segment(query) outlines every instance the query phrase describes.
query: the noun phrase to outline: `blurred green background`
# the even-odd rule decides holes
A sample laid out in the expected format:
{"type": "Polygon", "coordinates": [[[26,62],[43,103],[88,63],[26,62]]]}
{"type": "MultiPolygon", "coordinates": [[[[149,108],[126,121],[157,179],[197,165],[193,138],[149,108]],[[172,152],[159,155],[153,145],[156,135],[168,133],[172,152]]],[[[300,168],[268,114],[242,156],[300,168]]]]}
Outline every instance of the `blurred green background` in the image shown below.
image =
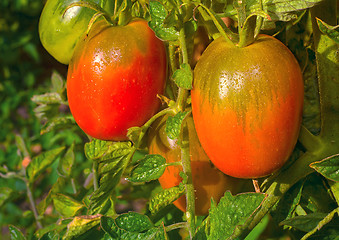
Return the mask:
{"type": "MultiPolygon", "coordinates": [[[[35,116],[34,109],[37,106],[31,101],[32,95],[41,94],[49,91],[51,84],[51,75],[53,71],[57,70],[62,76],[66,76],[67,66],[60,64],[49,55],[43,48],[40,42],[38,32],[38,24],[39,18],[44,2],[43,0],[1,0],[0,3],[0,167],[2,171],[5,166],[11,171],[15,171],[20,170],[23,157],[16,144],[16,135],[22,137],[31,156],[34,156],[45,150],[56,147],[61,140],[69,145],[73,142],[75,136],[68,132],[61,134],[56,134],[52,132],[44,135],[40,135],[41,121],[35,116]]],[[[3,189],[7,187],[14,189],[22,190],[22,194],[16,195],[11,197],[11,202],[7,199],[7,205],[5,203],[0,191],[0,236],[2,240],[8,233],[8,224],[27,226],[31,224],[33,215],[25,198],[25,185],[23,181],[16,179],[8,179],[0,178],[0,188],[3,189]]],[[[44,189],[58,176],[52,176],[35,188],[35,193],[38,197],[44,189]]]]}

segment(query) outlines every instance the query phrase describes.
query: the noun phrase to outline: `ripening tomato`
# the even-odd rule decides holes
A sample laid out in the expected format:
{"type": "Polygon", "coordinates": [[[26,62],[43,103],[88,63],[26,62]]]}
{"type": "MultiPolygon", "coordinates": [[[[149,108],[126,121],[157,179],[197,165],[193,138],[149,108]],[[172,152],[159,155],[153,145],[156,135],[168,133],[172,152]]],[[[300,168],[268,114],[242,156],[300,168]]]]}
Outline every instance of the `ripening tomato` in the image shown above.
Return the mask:
{"type": "Polygon", "coordinates": [[[126,135],[128,128],[142,125],[155,114],[161,104],[157,96],[163,93],[167,71],[167,61],[164,43],[156,37],[154,33],[148,26],[145,20],[135,20],[124,26],[112,26],[103,20],[95,23],[92,27],[88,35],[78,42],[72,59],[69,66],[67,80],[67,94],[71,112],[76,122],[85,133],[97,139],[118,141],[127,139],[126,135]]]}
{"type": "MultiPolygon", "coordinates": [[[[76,6],[69,9],[65,12],[66,8],[71,4],[75,2],[79,2],[79,0],[48,0],[45,5],[41,14],[39,24],[39,33],[41,42],[45,49],[58,61],[64,64],[68,64],[73,54],[76,43],[87,29],[89,23],[95,12],[95,11],[89,8],[85,7],[76,6]]],[[[88,2],[97,4],[109,12],[111,8],[110,3],[112,1],[96,0],[87,0],[88,2]]]]}
{"type": "MultiPolygon", "coordinates": [[[[210,207],[211,198],[218,202],[220,198],[224,195],[225,191],[229,190],[234,194],[238,193],[244,182],[239,179],[232,178],[224,174],[213,166],[200,144],[200,143],[196,134],[192,117],[188,117],[187,121],[189,140],[189,146],[191,161],[192,177],[195,190],[196,202],[195,211],[197,215],[207,215],[210,207]]],[[[167,135],[165,131],[167,116],[159,119],[151,126],[149,138],[149,154],[159,154],[166,158],[167,163],[181,161],[181,150],[176,140],[171,140],[167,135]]],[[[178,174],[183,170],[181,165],[168,166],[163,174],[159,179],[160,184],[164,189],[176,186],[183,180],[178,174]]],[[[174,202],[174,205],[181,210],[185,212],[186,206],[186,201],[185,196],[182,196],[174,202]]]]}
{"type": "Polygon", "coordinates": [[[286,162],[296,143],[302,118],[303,96],[303,83],[302,74],[297,61],[288,48],[275,38],[265,35],[260,35],[256,41],[248,46],[240,48],[227,42],[222,36],[210,44],[202,55],[194,70],[194,85],[191,93],[192,101],[193,116],[198,136],[201,143],[208,156],[218,169],[231,176],[241,178],[256,178],[268,175],[280,168],[286,162]]]}

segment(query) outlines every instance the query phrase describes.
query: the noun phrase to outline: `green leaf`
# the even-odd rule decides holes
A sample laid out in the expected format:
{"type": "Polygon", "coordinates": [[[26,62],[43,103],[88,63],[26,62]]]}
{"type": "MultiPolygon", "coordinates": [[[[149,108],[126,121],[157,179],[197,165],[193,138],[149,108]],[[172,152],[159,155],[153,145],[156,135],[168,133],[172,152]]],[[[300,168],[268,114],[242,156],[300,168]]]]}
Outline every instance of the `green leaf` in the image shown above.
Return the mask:
{"type": "Polygon", "coordinates": [[[187,64],[181,64],[180,69],[177,69],[174,73],[172,77],[175,82],[178,86],[187,90],[188,90],[192,89],[193,75],[190,65],[186,63],[187,64]]]}
{"type": "MultiPolygon", "coordinates": [[[[34,234],[36,238],[41,239],[52,239],[54,240],[54,236],[58,236],[59,234],[56,233],[60,232],[66,228],[67,226],[72,220],[68,219],[65,220],[62,220],[55,223],[50,224],[41,229],[38,229],[34,234]]],[[[57,238],[58,240],[60,239],[58,238],[57,238]]]]}
{"type": "Polygon", "coordinates": [[[51,77],[52,87],[52,92],[56,92],[57,93],[61,96],[65,89],[64,79],[58,72],[54,71],[53,72],[51,77]]]}
{"type": "Polygon", "coordinates": [[[66,179],[61,177],[59,177],[55,183],[54,183],[47,196],[38,204],[37,208],[39,215],[43,215],[47,208],[51,203],[52,201],[52,197],[54,193],[57,193],[62,191],[62,189],[64,189],[66,181],[66,179]]]}
{"type": "Polygon", "coordinates": [[[11,188],[3,187],[1,187],[0,190],[0,207],[1,207],[10,199],[14,192],[11,188]]]}
{"type": "Polygon", "coordinates": [[[301,200],[300,204],[304,210],[308,213],[313,212],[328,212],[338,205],[333,199],[329,191],[323,182],[323,177],[315,172],[309,175],[305,178],[305,182],[303,187],[301,200]]]}
{"type": "Polygon", "coordinates": [[[16,227],[12,225],[9,226],[10,238],[12,240],[24,240],[26,239],[21,231],[21,230],[16,227]]]}
{"type": "Polygon", "coordinates": [[[151,0],[149,4],[150,12],[151,16],[151,20],[149,23],[150,28],[155,32],[156,36],[163,40],[168,41],[174,41],[178,39],[179,35],[178,31],[173,27],[169,27],[169,28],[165,27],[164,24],[165,20],[169,13],[166,9],[160,2],[151,0]]]}
{"type": "Polygon", "coordinates": [[[163,22],[163,27],[168,28],[175,27],[177,24],[179,20],[178,16],[178,12],[174,9],[170,10],[170,11],[166,17],[163,22]]]}
{"type": "Polygon", "coordinates": [[[95,214],[99,213],[104,214],[107,209],[106,204],[107,199],[111,194],[114,191],[115,187],[119,182],[122,175],[130,161],[135,151],[135,149],[130,142],[114,142],[97,140],[93,140],[85,145],[85,153],[88,159],[93,160],[99,163],[98,171],[99,179],[99,187],[92,195],[90,199],[90,213],[95,214]]]}
{"type": "Polygon", "coordinates": [[[292,215],[294,212],[297,206],[300,204],[301,196],[303,188],[304,181],[300,181],[296,184],[284,194],[283,198],[279,200],[279,202],[275,205],[271,211],[271,214],[273,218],[276,222],[280,222],[286,219],[293,217],[292,215]]]}
{"type": "Polygon", "coordinates": [[[249,217],[256,211],[258,210],[262,203],[265,197],[265,194],[257,193],[250,193],[240,194],[233,196],[228,190],[221,199],[217,207],[212,203],[210,210],[210,234],[207,239],[226,239],[232,235],[236,227],[243,224],[246,220],[249,217]]]}
{"type": "Polygon", "coordinates": [[[171,188],[165,189],[153,197],[150,201],[149,206],[149,210],[150,210],[152,214],[154,214],[163,208],[170,204],[176,200],[183,194],[185,190],[184,186],[180,184],[181,185],[177,186],[171,188]]]}
{"type": "Polygon", "coordinates": [[[63,177],[69,177],[71,174],[73,165],[75,161],[74,147],[74,143],[72,143],[72,144],[68,149],[64,156],[60,159],[58,167],[58,174],[63,177]]]}
{"type": "Polygon", "coordinates": [[[327,24],[321,20],[317,18],[316,18],[319,29],[323,34],[327,35],[327,36],[338,44],[339,44],[339,31],[336,30],[339,29],[339,25],[335,26],[331,26],[328,24],[327,24]]]}
{"type": "Polygon", "coordinates": [[[320,161],[312,163],[310,166],[310,167],[314,168],[314,169],[325,177],[333,181],[339,182],[339,154],[338,154],[331,156],[320,161]]]}
{"type": "Polygon", "coordinates": [[[83,204],[75,200],[68,196],[64,195],[60,193],[57,193],[52,196],[53,203],[56,210],[57,211],[64,217],[66,218],[75,216],[79,211],[85,207],[83,204]]]}
{"type": "Polygon", "coordinates": [[[129,181],[134,182],[147,182],[158,179],[164,172],[166,168],[166,159],[160,155],[148,155],[143,158],[143,159],[139,161],[137,166],[132,170],[129,177],[128,178],[129,181]]]}
{"type": "Polygon", "coordinates": [[[23,155],[23,157],[30,156],[25,143],[24,140],[21,135],[15,135],[16,146],[17,146],[20,151],[23,155]]]}
{"type": "Polygon", "coordinates": [[[118,237],[118,233],[115,233],[119,230],[118,229],[113,218],[104,216],[101,219],[101,223],[100,223],[102,228],[105,232],[106,233],[110,235],[113,239],[117,239],[118,237]]]}
{"type": "Polygon", "coordinates": [[[40,240],[59,240],[60,238],[60,234],[55,232],[56,231],[50,231],[52,232],[48,232],[44,234],[41,238],[38,239],[40,240]]]}
{"type": "Polygon", "coordinates": [[[338,227],[339,219],[334,215],[339,215],[339,207],[327,214],[319,213],[314,213],[303,216],[299,216],[282,222],[281,225],[287,225],[299,229],[299,230],[307,232],[303,237],[302,240],[306,240],[311,236],[315,239],[324,239],[331,240],[338,239],[338,234],[339,232],[338,227]]]}
{"type": "Polygon", "coordinates": [[[95,139],[90,142],[85,144],[85,151],[86,157],[90,160],[97,160],[101,158],[107,153],[112,142],[99,140],[97,139],[95,139]]]}
{"type": "Polygon", "coordinates": [[[110,160],[115,158],[117,159],[130,153],[132,148],[132,144],[129,142],[120,142],[104,141],[96,139],[94,139],[94,140],[90,142],[85,144],[85,153],[86,157],[90,160],[93,160],[101,162],[106,160],[110,160]]]}
{"type": "Polygon", "coordinates": [[[26,174],[28,179],[30,183],[33,183],[38,175],[53,163],[63,151],[66,147],[61,147],[56,149],[50,150],[41,154],[38,156],[33,158],[31,162],[28,166],[26,170],[26,174]]]}
{"type": "Polygon", "coordinates": [[[54,116],[55,116],[56,108],[60,105],[52,104],[49,105],[45,104],[40,104],[42,105],[38,105],[34,110],[35,114],[37,117],[37,118],[42,119],[42,118],[49,119],[54,116]]]}
{"type": "Polygon", "coordinates": [[[37,46],[32,43],[28,43],[23,46],[23,49],[36,63],[40,63],[40,53],[38,51],[37,46]]]}
{"type": "Polygon", "coordinates": [[[315,228],[318,224],[319,222],[325,218],[327,214],[323,213],[312,213],[307,215],[301,216],[297,216],[293,218],[285,220],[280,223],[280,225],[285,225],[296,228],[297,229],[306,232],[308,232],[315,228]]]}
{"type": "Polygon", "coordinates": [[[32,101],[38,104],[64,104],[64,102],[60,94],[55,92],[51,92],[53,93],[47,93],[40,95],[35,95],[32,97],[32,101]]]}
{"type": "MultiPolygon", "coordinates": [[[[289,21],[297,18],[297,13],[302,10],[310,8],[323,0],[292,0],[294,1],[287,0],[263,0],[262,3],[263,7],[263,11],[269,15],[273,21],[289,21]]],[[[260,1],[252,0],[246,0],[246,10],[250,13],[261,11],[260,5],[260,1]]]]}
{"type": "MultiPolygon", "coordinates": [[[[127,231],[123,228],[118,227],[116,221],[121,215],[115,220],[112,218],[107,217],[103,216],[101,219],[101,226],[105,233],[109,235],[112,239],[127,240],[137,239],[158,240],[163,240],[167,239],[165,233],[165,229],[162,227],[164,226],[148,228],[146,232],[139,232],[127,231]]],[[[145,216],[144,217],[140,217],[142,218],[146,217],[143,221],[149,218],[145,216]]],[[[129,224],[133,223],[129,221],[128,224],[129,224]]],[[[148,227],[148,222],[147,225],[148,227]]]]}
{"type": "Polygon", "coordinates": [[[180,112],[173,116],[169,116],[167,120],[166,121],[166,127],[165,129],[166,133],[170,139],[174,140],[178,139],[179,135],[180,135],[182,123],[184,118],[185,118],[188,113],[189,112],[180,112]]]}
{"type": "Polygon", "coordinates": [[[73,117],[71,116],[64,116],[60,117],[57,117],[47,121],[42,128],[40,132],[41,136],[42,135],[55,130],[69,128],[67,127],[75,126],[75,121],[73,117]]]}
{"type": "Polygon", "coordinates": [[[207,234],[209,231],[209,217],[207,217],[202,223],[202,224],[198,226],[198,227],[193,238],[193,240],[207,240],[207,234]]]}
{"type": "Polygon", "coordinates": [[[116,225],[120,228],[125,230],[129,232],[136,232],[138,233],[146,231],[152,228],[153,224],[150,219],[146,216],[142,214],[134,212],[130,212],[128,213],[122,214],[118,216],[115,220],[116,225]]]}
{"type": "Polygon", "coordinates": [[[101,215],[97,214],[99,215],[83,216],[78,216],[73,219],[67,226],[67,231],[64,237],[63,236],[63,240],[71,240],[75,239],[95,227],[100,223],[101,215]]]}

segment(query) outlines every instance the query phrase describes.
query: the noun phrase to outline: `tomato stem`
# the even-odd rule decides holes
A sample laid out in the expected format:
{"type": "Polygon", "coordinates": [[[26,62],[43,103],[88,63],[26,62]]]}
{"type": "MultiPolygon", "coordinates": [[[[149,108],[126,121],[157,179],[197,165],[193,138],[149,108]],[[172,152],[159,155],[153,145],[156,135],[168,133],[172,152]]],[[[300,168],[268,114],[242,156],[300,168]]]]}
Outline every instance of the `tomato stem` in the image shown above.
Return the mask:
{"type": "MultiPolygon", "coordinates": [[[[170,42],[168,48],[169,55],[169,59],[171,74],[173,74],[176,70],[178,68],[176,58],[176,48],[174,44],[170,42]]],[[[172,81],[168,80],[166,84],[166,92],[173,101],[176,97],[176,91],[177,89],[175,83],[172,81]]]]}
{"type": "MultiPolygon", "coordinates": [[[[193,238],[195,231],[195,198],[194,187],[192,177],[190,157],[189,143],[188,134],[188,130],[186,121],[183,121],[184,126],[182,126],[183,131],[182,140],[180,145],[181,149],[181,156],[183,171],[187,177],[187,183],[185,184],[186,194],[186,216],[188,225],[188,229],[191,239],[193,238]]],[[[182,63],[188,64],[188,57],[186,44],[185,29],[181,27],[179,34],[179,38],[180,48],[182,52],[182,63]]],[[[179,88],[179,90],[176,107],[180,111],[184,111],[189,93],[189,91],[183,88],[179,88]]]]}
{"type": "Polygon", "coordinates": [[[252,182],[256,193],[261,193],[260,187],[258,181],[259,180],[253,179],[252,178],[252,182]]]}
{"type": "Polygon", "coordinates": [[[186,195],[186,215],[190,237],[190,239],[192,239],[194,235],[195,231],[195,197],[193,181],[191,168],[190,155],[189,144],[188,131],[187,124],[188,123],[184,122],[185,126],[186,126],[183,131],[183,135],[182,140],[180,145],[181,147],[181,156],[183,172],[186,174],[187,178],[187,182],[185,183],[186,195]]]}
{"type": "MultiPolygon", "coordinates": [[[[258,15],[257,22],[254,33],[254,39],[259,35],[263,22],[263,17],[259,16],[258,15]]],[[[263,5],[262,0],[259,0],[259,2],[260,10],[263,11],[263,5]]]]}
{"type": "Polygon", "coordinates": [[[182,167],[182,162],[178,161],[176,162],[166,163],[166,166],[172,166],[181,165],[182,167]]]}
{"type": "Polygon", "coordinates": [[[181,222],[177,223],[174,224],[170,225],[169,225],[165,227],[166,232],[167,232],[177,229],[182,228],[186,228],[187,226],[187,222],[181,222]]]}
{"type": "Polygon", "coordinates": [[[200,3],[196,6],[196,7],[202,15],[205,14],[201,11],[206,11],[211,18],[215,26],[219,32],[221,36],[225,38],[225,40],[229,43],[233,44],[235,43],[231,40],[238,40],[238,36],[234,33],[228,28],[227,27],[223,28],[223,27],[220,23],[216,17],[216,15],[208,8],[204,5],[200,3]],[[203,10],[200,9],[204,8],[203,9],[203,10]]]}
{"type": "Polygon", "coordinates": [[[95,192],[98,188],[98,164],[95,160],[93,163],[92,173],[93,171],[93,184],[94,190],[95,192]]]}
{"type": "Polygon", "coordinates": [[[26,184],[27,194],[31,207],[34,217],[36,221],[37,227],[40,229],[44,228],[43,227],[40,221],[39,222],[39,218],[35,203],[31,188],[31,186],[28,180],[26,178],[25,182],[26,184]]]}
{"type": "Polygon", "coordinates": [[[318,137],[312,134],[306,127],[302,125],[300,129],[299,138],[299,142],[304,146],[306,150],[313,150],[317,148],[318,148],[321,143],[321,139],[318,137]]]}
{"type": "Polygon", "coordinates": [[[135,148],[137,149],[139,148],[141,143],[142,143],[142,140],[146,133],[148,128],[150,127],[155,120],[162,116],[167,114],[168,113],[174,113],[173,109],[170,107],[167,108],[160,111],[154,115],[141,127],[142,129],[142,130],[139,136],[138,141],[138,142],[134,144],[136,144],[135,148]]]}
{"type": "MultiPolygon", "coordinates": [[[[183,28],[180,29],[179,36],[180,47],[182,54],[182,63],[185,64],[185,63],[188,64],[188,56],[186,42],[185,33],[185,29],[183,28]]],[[[184,111],[184,110],[186,106],[186,102],[189,94],[188,90],[187,90],[183,88],[179,88],[179,90],[177,100],[177,104],[176,106],[179,111],[184,111]]]]}

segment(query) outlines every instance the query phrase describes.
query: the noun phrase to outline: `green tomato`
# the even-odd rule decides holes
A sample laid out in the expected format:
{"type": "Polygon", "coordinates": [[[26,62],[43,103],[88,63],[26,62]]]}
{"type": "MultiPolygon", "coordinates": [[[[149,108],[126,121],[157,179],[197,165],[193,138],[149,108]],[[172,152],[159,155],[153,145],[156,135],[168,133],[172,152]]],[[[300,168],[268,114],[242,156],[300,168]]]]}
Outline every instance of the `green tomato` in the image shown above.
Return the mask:
{"type": "MultiPolygon", "coordinates": [[[[87,29],[91,19],[96,12],[90,8],[77,6],[72,7],[65,12],[66,8],[71,4],[75,2],[79,2],[79,0],[47,0],[40,17],[39,26],[39,33],[41,42],[45,49],[58,61],[64,64],[68,64],[73,55],[74,49],[77,42],[87,29]]],[[[87,0],[88,2],[97,4],[110,13],[110,1],[104,0],[87,0]]]]}

